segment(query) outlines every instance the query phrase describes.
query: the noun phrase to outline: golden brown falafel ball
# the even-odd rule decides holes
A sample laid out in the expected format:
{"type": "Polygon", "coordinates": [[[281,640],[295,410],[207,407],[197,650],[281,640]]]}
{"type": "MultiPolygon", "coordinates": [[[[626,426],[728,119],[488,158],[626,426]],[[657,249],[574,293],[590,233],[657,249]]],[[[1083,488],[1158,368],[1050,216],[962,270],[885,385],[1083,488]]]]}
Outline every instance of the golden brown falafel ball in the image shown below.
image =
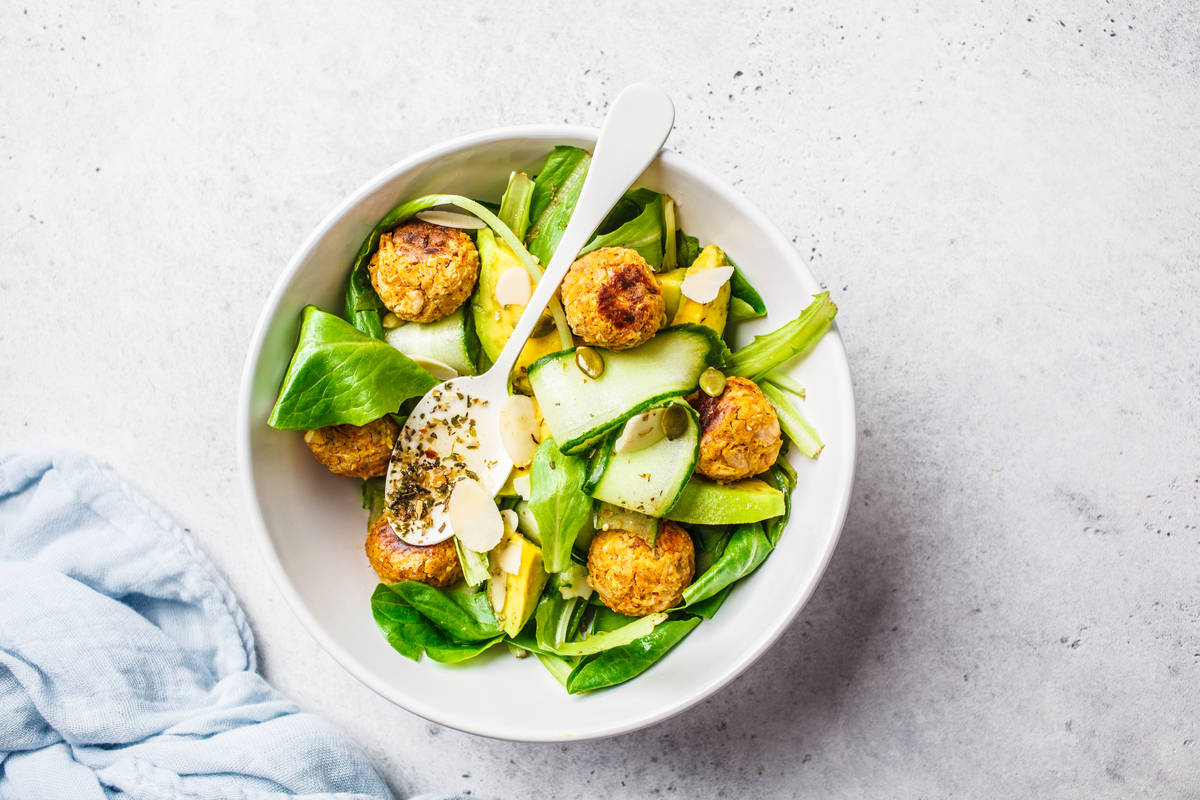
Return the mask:
{"type": "Polygon", "coordinates": [[[380,236],[378,249],[367,264],[371,282],[384,305],[400,319],[412,322],[432,322],[444,318],[460,306],[469,296],[478,277],[480,265],[477,249],[470,238],[460,230],[413,219],[380,236]]]}
{"type": "Polygon", "coordinates": [[[389,417],[385,416],[361,426],[347,424],[328,426],[305,432],[304,439],[317,461],[336,475],[343,477],[369,478],[384,475],[387,470],[391,454],[400,430],[399,426],[389,417]]]}
{"type": "Polygon", "coordinates": [[[568,322],[573,332],[587,344],[617,350],[635,347],[651,338],[663,322],[665,306],[661,290],[650,267],[640,254],[629,248],[605,247],[586,254],[574,262],[562,282],[561,295],[568,322]]]}
{"type": "Polygon", "coordinates": [[[671,608],[680,602],[683,590],[692,580],[695,564],[694,546],[689,534],[678,524],[662,520],[655,544],[651,546],[637,533],[614,529],[598,531],[590,544],[587,565],[589,575],[588,582],[607,606],[614,611],[630,616],[644,616],[671,608]]]}
{"type": "Polygon", "coordinates": [[[699,414],[702,431],[697,470],[708,477],[724,482],[735,481],[756,475],[768,469],[777,459],[782,443],[781,430],[776,412],[757,384],[745,378],[731,377],[726,380],[724,391],[715,398],[699,391],[686,398],[699,414]]]}
{"type": "Polygon", "coordinates": [[[382,582],[392,584],[407,581],[418,581],[437,587],[449,586],[463,577],[453,538],[433,545],[425,546],[410,545],[401,540],[388,522],[386,515],[381,514],[369,529],[365,546],[367,557],[382,582]]]}

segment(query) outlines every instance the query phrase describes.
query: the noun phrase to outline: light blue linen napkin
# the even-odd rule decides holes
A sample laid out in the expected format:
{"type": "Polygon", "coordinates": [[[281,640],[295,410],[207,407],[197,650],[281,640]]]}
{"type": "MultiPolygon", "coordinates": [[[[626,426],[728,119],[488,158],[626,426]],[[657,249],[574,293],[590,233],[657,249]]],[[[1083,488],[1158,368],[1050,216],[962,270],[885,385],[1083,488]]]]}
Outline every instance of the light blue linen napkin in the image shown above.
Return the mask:
{"type": "Polygon", "coordinates": [[[257,674],[253,640],[247,621],[230,589],[186,533],[107,470],[74,452],[50,451],[0,455],[0,799],[145,798],[252,800],[290,796],[329,798],[391,798],[390,792],[358,748],[322,719],[301,712],[257,674]]]}

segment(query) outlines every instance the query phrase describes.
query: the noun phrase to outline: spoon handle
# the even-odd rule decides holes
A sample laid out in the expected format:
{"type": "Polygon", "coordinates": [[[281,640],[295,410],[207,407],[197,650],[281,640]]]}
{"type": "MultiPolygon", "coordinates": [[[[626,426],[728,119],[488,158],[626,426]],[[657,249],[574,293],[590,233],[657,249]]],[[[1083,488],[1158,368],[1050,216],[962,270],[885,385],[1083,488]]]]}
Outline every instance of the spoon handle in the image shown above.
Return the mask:
{"type": "Polygon", "coordinates": [[[489,371],[507,378],[533,328],[577,255],[614,205],[654,159],[668,136],[674,122],[674,107],[669,97],[657,87],[643,82],[626,87],[615,100],[602,128],[577,204],[552,258],[506,344],[489,371]]]}

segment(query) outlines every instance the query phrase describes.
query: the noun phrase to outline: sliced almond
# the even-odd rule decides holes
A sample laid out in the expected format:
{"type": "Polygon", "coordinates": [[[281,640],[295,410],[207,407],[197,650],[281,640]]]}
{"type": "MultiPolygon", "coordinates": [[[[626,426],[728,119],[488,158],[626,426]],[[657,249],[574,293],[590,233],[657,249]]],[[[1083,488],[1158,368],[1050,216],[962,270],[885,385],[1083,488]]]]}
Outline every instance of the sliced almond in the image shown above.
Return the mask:
{"type": "Polygon", "coordinates": [[[499,542],[504,533],[504,522],[492,497],[478,481],[467,478],[456,483],[451,493],[448,505],[448,512],[452,531],[467,548],[481,553],[488,552],[499,542]]]}
{"type": "Polygon", "coordinates": [[[731,266],[724,266],[710,269],[687,272],[681,284],[681,292],[685,297],[698,303],[705,304],[713,301],[717,296],[720,290],[732,277],[735,269],[731,266]]]}
{"type": "Polygon", "coordinates": [[[520,570],[522,551],[522,540],[515,536],[507,539],[503,544],[498,547],[495,562],[502,572],[513,575],[518,574],[520,570]]]}
{"type": "Polygon", "coordinates": [[[506,577],[504,573],[492,576],[489,582],[488,593],[489,599],[494,610],[498,616],[503,607],[506,594],[506,577]]]}
{"type": "Polygon", "coordinates": [[[617,439],[614,446],[614,451],[619,454],[636,452],[652,445],[664,437],[664,433],[661,423],[661,418],[664,408],[656,408],[636,415],[628,420],[617,439]]]}
{"type": "Polygon", "coordinates": [[[428,223],[446,227],[474,230],[486,227],[486,223],[476,217],[460,213],[436,210],[425,210],[414,215],[419,219],[428,223]]]}
{"type": "Polygon", "coordinates": [[[529,474],[523,474],[514,477],[512,481],[512,486],[514,490],[522,499],[528,501],[531,496],[531,478],[529,474]]]}
{"type": "Polygon", "coordinates": [[[500,513],[504,526],[506,535],[516,532],[519,522],[516,512],[510,509],[502,509],[500,513]]]}
{"type": "Polygon", "coordinates": [[[526,467],[531,463],[538,446],[537,410],[534,401],[526,395],[510,395],[505,400],[499,415],[499,432],[502,444],[516,467],[526,467]]]}
{"type": "Polygon", "coordinates": [[[513,265],[500,274],[496,281],[495,296],[496,302],[502,306],[524,306],[528,304],[532,293],[532,284],[530,276],[524,267],[513,265]]]}

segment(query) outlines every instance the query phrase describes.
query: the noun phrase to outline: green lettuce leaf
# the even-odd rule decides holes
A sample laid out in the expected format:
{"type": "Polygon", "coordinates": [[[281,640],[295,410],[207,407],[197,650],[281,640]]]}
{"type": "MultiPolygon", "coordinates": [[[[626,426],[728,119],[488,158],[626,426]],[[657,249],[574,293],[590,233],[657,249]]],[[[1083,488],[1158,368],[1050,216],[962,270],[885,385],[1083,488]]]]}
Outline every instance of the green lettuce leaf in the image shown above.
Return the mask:
{"type": "Polygon", "coordinates": [[[584,457],[562,454],[552,438],[547,438],[536,451],[531,467],[531,493],[529,507],[537,526],[545,569],[550,573],[562,572],[570,563],[572,547],[579,531],[590,521],[592,498],[582,491],[587,476],[588,460],[584,457]]]}
{"type": "Polygon", "coordinates": [[[374,619],[391,646],[401,654],[415,661],[424,653],[434,660],[443,663],[457,663],[473,658],[499,641],[502,637],[497,636],[477,642],[460,642],[448,637],[400,595],[385,584],[378,584],[371,598],[371,608],[374,619]]]}
{"type": "Polygon", "coordinates": [[[771,552],[773,546],[760,523],[751,523],[738,526],[725,546],[721,556],[696,580],[683,591],[683,606],[688,606],[711,597],[755,570],[771,552]]]}
{"type": "Polygon", "coordinates": [[[591,159],[587,151],[574,147],[560,146],[554,148],[545,165],[535,179],[530,206],[530,217],[532,223],[527,235],[529,250],[543,265],[548,264],[566,227],[579,196],[591,159]]]}
{"type": "Polygon", "coordinates": [[[568,677],[566,685],[568,692],[572,694],[601,689],[622,683],[642,673],[665,655],[701,622],[699,616],[667,621],[655,627],[653,631],[623,646],[610,649],[580,663],[568,677]]]}
{"type": "Polygon", "coordinates": [[[405,399],[422,396],[439,382],[434,377],[392,346],[358,330],[345,321],[309,305],[303,311],[298,344],[284,378],[277,401],[268,420],[272,427],[285,430],[304,430],[339,424],[362,425],[398,410],[405,399]]]}
{"type": "Polygon", "coordinates": [[[618,218],[628,216],[631,207],[637,214],[622,222],[619,226],[605,232],[607,224],[601,226],[599,234],[593,237],[580,253],[582,255],[603,247],[622,247],[635,250],[656,270],[662,266],[664,254],[663,236],[663,195],[648,189],[638,188],[627,193],[611,215],[620,213],[618,218]]]}
{"type": "Polygon", "coordinates": [[[481,642],[499,636],[501,629],[485,592],[479,591],[452,591],[442,590],[417,581],[405,581],[387,587],[398,595],[441,631],[456,642],[481,642]]]}

